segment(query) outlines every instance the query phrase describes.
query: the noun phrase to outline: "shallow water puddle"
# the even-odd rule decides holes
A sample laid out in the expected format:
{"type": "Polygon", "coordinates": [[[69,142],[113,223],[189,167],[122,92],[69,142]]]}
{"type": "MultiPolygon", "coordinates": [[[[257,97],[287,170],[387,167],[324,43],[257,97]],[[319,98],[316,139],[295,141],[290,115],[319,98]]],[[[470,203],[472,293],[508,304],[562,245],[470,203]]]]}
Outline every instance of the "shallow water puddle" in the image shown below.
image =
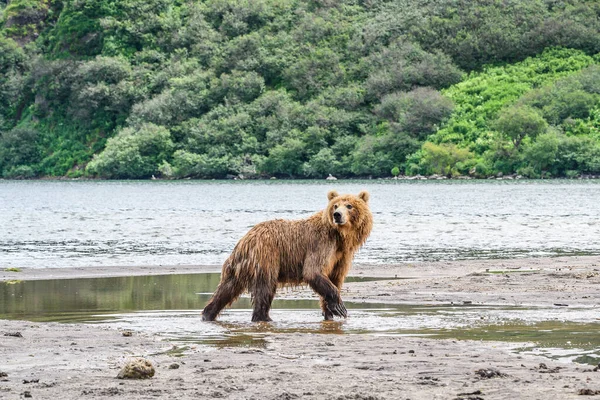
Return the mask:
{"type": "Polygon", "coordinates": [[[316,296],[305,290],[290,290],[286,296],[306,297],[308,292],[311,299],[279,299],[274,302],[271,314],[274,323],[251,324],[251,305],[249,297],[243,297],[221,315],[219,322],[207,323],[201,321],[200,312],[219,282],[220,274],[173,275],[28,281],[0,283],[0,319],[22,319],[34,321],[101,323],[117,328],[152,333],[174,342],[180,349],[193,345],[264,347],[270,334],[289,333],[411,335],[446,338],[517,342],[534,342],[535,346],[518,349],[518,351],[543,355],[557,359],[593,364],[600,362],[600,322],[597,318],[597,308],[580,308],[502,307],[471,305],[448,305],[440,306],[358,303],[346,302],[350,317],[345,320],[323,321],[316,296]]]}

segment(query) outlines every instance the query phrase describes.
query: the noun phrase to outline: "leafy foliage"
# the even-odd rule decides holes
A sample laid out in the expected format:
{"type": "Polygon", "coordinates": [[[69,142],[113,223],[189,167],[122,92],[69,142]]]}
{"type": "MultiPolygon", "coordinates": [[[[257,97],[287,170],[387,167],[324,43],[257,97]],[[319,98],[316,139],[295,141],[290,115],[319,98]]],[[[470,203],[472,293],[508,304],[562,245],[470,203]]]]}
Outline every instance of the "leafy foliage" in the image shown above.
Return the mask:
{"type": "Polygon", "coordinates": [[[26,166],[30,171],[21,177],[31,177],[35,176],[35,171],[28,165],[39,163],[41,151],[39,141],[39,133],[34,129],[23,127],[19,127],[3,133],[0,137],[0,169],[4,166],[5,171],[4,176],[7,177],[21,176],[21,172],[17,173],[14,171],[23,171],[26,166]]]}
{"type": "Polygon", "coordinates": [[[166,128],[150,124],[145,124],[138,129],[126,128],[120,131],[115,137],[108,140],[105,150],[88,164],[87,169],[92,173],[112,178],[146,178],[159,173],[159,168],[170,155],[173,147],[169,132],[166,128]]]}
{"type": "Polygon", "coordinates": [[[420,0],[323,1],[273,0],[209,0],[198,2],[175,0],[18,0],[0,3],[0,176],[19,178],[54,176],[121,178],[147,178],[153,175],[174,178],[224,178],[230,175],[322,178],[331,173],[340,176],[385,176],[409,173],[468,174],[483,177],[497,172],[560,176],[599,171],[596,152],[600,138],[600,66],[600,4],[591,0],[428,1],[420,0]],[[555,155],[543,161],[542,154],[555,155]]]}
{"type": "Polygon", "coordinates": [[[512,106],[501,111],[499,116],[495,122],[495,128],[501,133],[511,140],[514,146],[517,151],[524,138],[528,137],[534,139],[539,135],[545,132],[547,128],[547,124],[543,117],[533,108],[525,106],[512,106]]]}
{"type": "Polygon", "coordinates": [[[446,176],[455,176],[465,173],[468,169],[468,161],[474,157],[467,149],[462,148],[450,143],[446,143],[438,145],[430,142],[426,142],[421,151],[421,159],[417,167],[419,172],[430,175],[434,174],[446,176]]]}
{"type": "Polygon", "coordinates": [[[427,87],[423,87],[407,92],[400,92],[387,95],[381,100],[381,104],[376,107],[374,111],[380,116],[389,120],[393,131],[406,133],[414,138],[423,139],[437,130],[438,126],[450,116],[453,108],[453,103],[447,98],[443,96],[437,91],[427,87]]]}
{"type": "Polygon", "coordinates": [[[596,150],[599,144],[597,110],[600,104],[597,82],[599,71],[594,59],[579,51],[559,50],[546,51],[538,57],[508,66],[488,68],[481,73],[474,73],[466,80],[448,89],[445,94],[455,102],[455,110],[447,124],[429,137],[422,150],[410,157],[410,163],[418,165],[427,164],[425,148],[431,149],[429,142],[439,144],[452,143],[473,152],[475,169],[469,171],[472,175],[483,176],[498,173],[519,173],[531,177],[564,176],[576,176],[582,173],[598,173],[596,150]]]}

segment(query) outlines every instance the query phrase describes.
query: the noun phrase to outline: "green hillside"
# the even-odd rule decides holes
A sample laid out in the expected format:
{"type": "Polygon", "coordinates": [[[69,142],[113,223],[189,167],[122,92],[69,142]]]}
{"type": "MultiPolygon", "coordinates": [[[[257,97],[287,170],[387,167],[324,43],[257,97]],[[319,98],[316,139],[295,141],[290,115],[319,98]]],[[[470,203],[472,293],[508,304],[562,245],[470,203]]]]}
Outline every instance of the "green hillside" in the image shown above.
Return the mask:
{"type": "Polygon", "coordinates": [[[369,1],[218,0],[196,1],[166,0],[0,0],[0,175],[9,179],[50,176],[126,178],[166,177],[223,178],[229,175],[260,177],[388,176],[398,174],[488,175],[518,173],[530,177],[600,174],[600,4],[596,1],[515,0],[369,1]]]}
{"type": "Polygon", "coordinates": [[[580,51],[560,49],[550,49],[535,57],[511,65],[484,68],[483,72],[473,73],[459,83],[441,92],[456,104],[452,115],[423,145],[421,149],[409,157],[405,167],[409,173],[456,175],[460,174],[484,177],[500,173],[507,174],[518,173],[530,178],[549,177],[573,177],[583,174],[594,174],[600,172],[600,56],[591,57],[580,51]]]}

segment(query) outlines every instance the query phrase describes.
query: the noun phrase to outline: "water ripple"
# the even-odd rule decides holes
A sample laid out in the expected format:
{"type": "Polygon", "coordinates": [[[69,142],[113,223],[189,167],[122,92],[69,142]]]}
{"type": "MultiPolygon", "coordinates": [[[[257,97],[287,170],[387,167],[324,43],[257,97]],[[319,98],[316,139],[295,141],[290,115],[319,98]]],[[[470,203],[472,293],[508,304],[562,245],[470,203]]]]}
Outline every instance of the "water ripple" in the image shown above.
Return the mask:
{"type": "Polygon", "coordinates": [[[373,233],[355,259],[359,262],[390,263],[430,260],[474,259],[569,255],[600,255],[600,213],[597,203],[600,193],[599,182],[552,181],[548,182],[403,182],[392,181],[282,182],[236,182],[200,181],[170,182],[0,181],[0,267],[63,267],[97,265],[221,264],[239,239],[252,226],[262,221],[277,218],[292,219],[303,218],[324,207],[328,190],[334,189],[344,193],[356,193],[364,189],[371,191],[371,205],[375,220],[373,233]]]}

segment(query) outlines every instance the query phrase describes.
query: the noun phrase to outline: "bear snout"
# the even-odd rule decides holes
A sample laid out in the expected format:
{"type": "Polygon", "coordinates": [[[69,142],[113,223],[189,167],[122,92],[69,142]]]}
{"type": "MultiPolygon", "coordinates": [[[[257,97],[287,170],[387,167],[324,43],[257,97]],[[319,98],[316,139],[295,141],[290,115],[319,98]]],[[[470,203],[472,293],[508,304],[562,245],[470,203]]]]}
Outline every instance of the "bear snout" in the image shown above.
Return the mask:
{"type": "Polygon", "coordinates": [[[335,211],[333,214],[334,222],[337,224],[342,224],[345,222],[342,213],[338,211],[335,211]]]}

